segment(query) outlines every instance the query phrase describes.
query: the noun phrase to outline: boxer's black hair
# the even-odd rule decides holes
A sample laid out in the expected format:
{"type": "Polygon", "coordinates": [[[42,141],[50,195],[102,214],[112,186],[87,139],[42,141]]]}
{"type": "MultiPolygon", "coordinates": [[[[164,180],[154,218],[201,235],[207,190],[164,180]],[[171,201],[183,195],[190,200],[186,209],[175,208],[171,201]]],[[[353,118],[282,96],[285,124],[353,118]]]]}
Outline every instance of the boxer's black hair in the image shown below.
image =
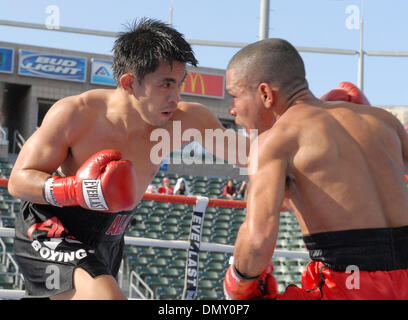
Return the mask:
{"type": "Polygon", "coordinates": [[[141,82],[146,75],[155,71],[158,67],[160,62],[165,61],[171,65],[175,61],[184,63],[188,63],[194,66],[198,64],[190,44],[185,40],[183,35],[169,25],[158,20],[143,18],[138,21],[136,20],[131,24],[127,26],[128,31],[120,33],[114,44],[113,51],[113,63],[112,67],[114,80],[120,86],[120,77],[127,72],[132,72],[137,78],[141,82]]]}
{"type": "Polygon", "coordinates": [[[308,88],[304,63],[296,48],[287,41],[279,38],[269,38],[253,43],[243,48],[234,55],[228,64],[228,68],[239,68],[242,75],[246,77],[248,85],[256,87],[263,82],[276,84],[285,95],[290,96],[302,89],[308,88]]]}

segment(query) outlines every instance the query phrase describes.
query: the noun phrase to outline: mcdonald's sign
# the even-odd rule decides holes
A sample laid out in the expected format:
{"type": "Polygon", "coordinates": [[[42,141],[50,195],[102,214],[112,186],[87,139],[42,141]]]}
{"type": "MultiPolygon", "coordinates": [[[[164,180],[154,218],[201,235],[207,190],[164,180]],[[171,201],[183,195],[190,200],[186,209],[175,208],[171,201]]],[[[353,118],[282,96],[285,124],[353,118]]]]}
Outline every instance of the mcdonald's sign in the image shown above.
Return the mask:
{"type": "Polygon", "coordinates": [[[181,94],[201,96],[222,99],[224,98],[224,75],[218,75],[203,73],[188,72],[185,80],[181,88],[181,94]]]}

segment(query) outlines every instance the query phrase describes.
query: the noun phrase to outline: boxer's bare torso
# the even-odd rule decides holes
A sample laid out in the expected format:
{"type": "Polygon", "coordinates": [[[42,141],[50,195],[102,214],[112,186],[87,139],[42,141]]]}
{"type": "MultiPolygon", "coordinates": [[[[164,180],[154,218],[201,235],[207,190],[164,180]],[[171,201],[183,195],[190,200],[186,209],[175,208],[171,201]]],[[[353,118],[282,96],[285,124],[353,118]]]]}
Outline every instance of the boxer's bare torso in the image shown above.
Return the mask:
{"type": "Polygon", "coordinates": [[[295,211],[303,233],[307,234],[348,229],[393,227],[408,225],[408,194],[404,179],[405,165],[401,150],[408,151],[408,144],[401,124],[386,111],[376,108],[344,103],[326,103],[318,106],[300,105],[289,109],[273,129],[278,138],[289,126],[293,131],[287,135],[283,134],[282,139],[288,138],[287,144],[291,151],[287,169],[289,180],[286,196],[295,211]]]}
{"type": "Polygon", "coordinates": [[[131,94],[120,88],[109,90],[92,90],[79,95],[65,98],[57,102],[46,115],[41,126],[28,140],[21,151],[11,174],[9,188],[15,196],[37,203],[45,203],[42,194],[42,188],[45,178],[58,169],[61,175],[68,176],[74,175],[79,167],[92,155],[104,149],[114,149],[122,153],[122,158],[132,161],[137,175],[138,192],[137,199],[141,200],[147,187],[159,169],[160,163],[158,158],[167,156],[162,152],[154,153],[155,159],[151,159],[151,149],[161,141],[152,138],[152,132],[157,129],[164,130],[170,138],[168,142],[170,151],[191,141],[176,141],[173,145],[173,122],[179,122],[181,133],[190,128],[196,129],[203,137],[205,129],[225,129],[214,115],[206,108],[200,104],[179,102],[178,93],[185,75],[185,65],[175,62],[173,69],[167,64],[162,64],[157,71],[146,76],[142,85],[136,87],[131,94]]]}
{"type": "MultiPolygon", "coordinates": [[[[376,108],[345,103],[325,103],[313,98],[305,98],[286,110],[273,127],[259,136],[257,170],[251,177],[247,203],[247,218],[238,235],[234,256],[239,270],[250,277],[259,274],[271,257],[276,242],[279,225],[279,211],[284,199],[296,215],[304,235],[332,231],[356,229],[395,227],[408,225],[408,193],[404,176],[408,161],[408,140],[404,128],[398,120],[386,111],[376,108]],[[247,238],[256,239],[255,244],[245,245],[247,238]],[[241,258],[256,255],[258,259],[241,258]]],[[[250,155],[250,168],[254,157],[250,155]]]]}

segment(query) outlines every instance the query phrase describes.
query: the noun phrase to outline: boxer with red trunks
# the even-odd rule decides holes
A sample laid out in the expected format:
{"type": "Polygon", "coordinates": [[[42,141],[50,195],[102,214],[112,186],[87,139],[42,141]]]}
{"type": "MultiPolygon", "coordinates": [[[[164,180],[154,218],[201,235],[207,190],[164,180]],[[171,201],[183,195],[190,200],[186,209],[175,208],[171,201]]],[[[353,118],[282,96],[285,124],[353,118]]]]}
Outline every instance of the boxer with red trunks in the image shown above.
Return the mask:
{"type": "MultiPolygon", "coordinates": [[[[57,101],[47,113],[39,129],[27,140],[19,154],[12,171],[8,186],[10,194],[24,201],[17,219],[14,252],[24,277],[27,295],[46,297],[53,299],[125,299],[115,279],[121,262],[124,239],[124,232],[136,206],[143,197],[146,189],[160,168],[160,161],[167,156],[164,149],[156,155],[159,159],[152,159],[151,152],[158,142],[152,138],[153,131],[158,129],[173,137],[173,123],[178,122],[182,133],[191,128],[198,130],[204,138],[206,129],[226,131],[218,119],[203,105],[180,101],[180,90],[187,74],[186,64],[198,64],[191,48],[180,33],[171,27],[157,20],[142,19],[128,31],[121,34],[114,43],[113,70],[117,88],[92,90],[57,101]]],[[[167,143],[169,153],[192,141],[183,141],[180,136],[181,144],[171,141],[167,143]]],[[[228,146],[226,141],[224,156],[228,156],[228,146]]]]}
{"type": "Polygon", "coordinates": [[[237,124],[259,130],[258,145],[251,145],[249,171],[253,160],[257,166],[251,175],[247,201],[247,216],[239,231],[234,248],[234,263],[228,268],[224,281],[225,295],[230,299],[272,298],[277,299],[408,299],[408,195],[404,175],[408,169],[408,136],[401,122],[387,111],[370,106],[366,97],[352,83],[344,83],[318,100],[309,90],[303,62],[296,49],[287,41],[280,39],[266,39],[247,46],[238,52],[229,63],[226,75],[227,90],[233,98],[230,110],[237,124]],[[279,229],[279,213],[283,201],[287,202],[297,217],[311,261],[302,274],[302,288],[292,285],[278,293],[271,260],[279,229]]]}

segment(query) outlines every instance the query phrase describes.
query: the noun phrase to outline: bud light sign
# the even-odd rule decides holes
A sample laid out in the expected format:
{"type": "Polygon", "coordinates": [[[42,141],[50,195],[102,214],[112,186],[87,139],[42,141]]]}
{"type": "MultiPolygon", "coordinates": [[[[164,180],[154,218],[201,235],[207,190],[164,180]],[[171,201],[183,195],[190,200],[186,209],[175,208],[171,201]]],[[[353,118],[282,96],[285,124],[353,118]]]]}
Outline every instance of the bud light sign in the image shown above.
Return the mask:
{"type": "Polygon", "coordinates": [[[9,48],[2,48],[4,47],[0,48],[0,72],[8,73],[12,73],[13,71],[14,50],[15,49],[9,48]]]}
{"type": "Polygon", "coordinates": [[[85,58],[70,56],[65,56],[49,53],[32,52],[24,50],[20,50],[19,67],[18,73],[21,75],[62,80],[70,81],[85,82],[86,76],[87,59],[85,58]]]}

